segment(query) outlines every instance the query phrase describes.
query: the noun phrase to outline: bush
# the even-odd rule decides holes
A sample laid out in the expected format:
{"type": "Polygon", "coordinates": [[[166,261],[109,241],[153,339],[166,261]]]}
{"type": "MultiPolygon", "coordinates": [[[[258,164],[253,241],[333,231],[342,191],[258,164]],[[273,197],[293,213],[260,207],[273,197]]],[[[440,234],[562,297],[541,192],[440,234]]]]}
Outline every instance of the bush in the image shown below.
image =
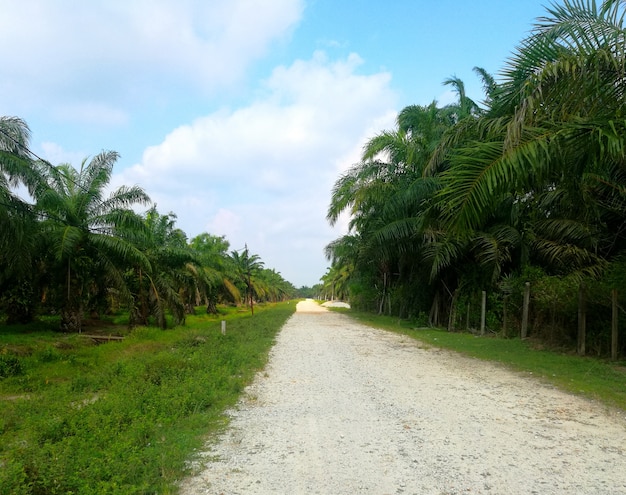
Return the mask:
{"type": "Polygon", "coordinates": [[[20,359],[14,356],[10,355],[4,355],[0,354],[0,378],[4,378],[21,375],[23,374],[23,368],[20,359]]]}

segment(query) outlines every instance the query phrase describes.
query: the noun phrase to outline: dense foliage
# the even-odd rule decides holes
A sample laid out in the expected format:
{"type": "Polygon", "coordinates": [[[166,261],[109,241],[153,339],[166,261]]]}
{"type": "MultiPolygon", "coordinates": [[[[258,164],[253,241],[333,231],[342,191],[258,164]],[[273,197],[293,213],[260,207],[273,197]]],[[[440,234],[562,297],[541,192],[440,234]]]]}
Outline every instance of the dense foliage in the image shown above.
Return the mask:
{"type": "Polygon", "coordinates": [[[165,329],[169,313],[175,324],[183,323],[187,314],[203,303],[209,312],[215,312],[217,302],[244,303],[285,300],[294,296],[295,288],[274,270],[265,268],[257,255],[250,254],[248,250],[230,252],[227,239],[204,233],[188,241],[186,234],[175,226],[176,214],[160,214],[153,205],[143,215],[136,213],[135,208],[152,204],[142,188],[123,186],[105,196],[117,157],[116,152],[102,152],[76,169],[69,164],[55,166],[35,156],[28,148],[30,133],[25,121],[14,117],[0,117],[0,312],[5,315],[8,323],[27,323],[38,315],[57,314],[63,331],[81,331],[85,316],[92,318],[120,308],[128,310],[130,325],[153,323],[165,329]]]}
{"type": "Polygon", "coordinates": [[[466,95],[463,82],[455,77],[444,82],[456,91],[458,102],[441,108],[437,104],[408,106],[398,115],[397,126],[368,140],[360,161],[336,181],[327,217],[332,224],[346,211],[351,215],[350,232],[326,247],[331,266],[323,281],[332,294],[348,297],[355,306],[453,328],[477,326],[481,291],[488,292],[487,325],[492,331],[510,333],[518,330],[524,283],[531,282],[531,331],[565,345],[576,340],[577,298],[584,292],[588,311],[587,348],[604,355],[608,352],[611,317],[611,290],[626,294],[625,261],[626,247],[626,96],[626,33],[623,23],[626,7],[621,1],[564,0],[562,5],[552,5],[510,57],[497,80],[481,68],[474,69],[484,83],[485,97],[480,106],[466,95]]]}

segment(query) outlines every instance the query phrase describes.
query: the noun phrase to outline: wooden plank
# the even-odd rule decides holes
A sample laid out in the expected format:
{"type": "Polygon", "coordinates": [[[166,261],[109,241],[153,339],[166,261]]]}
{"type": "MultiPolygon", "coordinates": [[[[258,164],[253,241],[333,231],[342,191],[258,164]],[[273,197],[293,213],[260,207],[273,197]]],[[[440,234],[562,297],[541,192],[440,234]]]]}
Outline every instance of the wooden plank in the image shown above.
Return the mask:
{"type": "Polygon", "coordinates": [[[108,335],[96,335],[80,334],[84,337],[88,338],[92,340],[96,343],[101,343],[113,341],[120,341],[124,340],[124,337],[120,336],[108,335]]]}

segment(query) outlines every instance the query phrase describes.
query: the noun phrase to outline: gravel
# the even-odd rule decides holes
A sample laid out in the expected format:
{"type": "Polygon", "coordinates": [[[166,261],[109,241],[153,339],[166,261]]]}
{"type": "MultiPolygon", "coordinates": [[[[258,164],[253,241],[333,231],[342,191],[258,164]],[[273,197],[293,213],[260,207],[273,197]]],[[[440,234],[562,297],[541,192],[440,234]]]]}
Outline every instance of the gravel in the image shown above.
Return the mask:
{"type": "Polygon", "coordinates": [[[325,310],[309,300],[298,304],[298,310],[283,327],[272,350],[268,366],[247,389],[238,407],[230,412],[230,428],[196,461],[197,475],[181,484],[182,495],[320,494],[324,495],[459,494],[626,494],[626,419],[623,413],[558,390],[531,377],[498,366],[426,346],[406,337],[366,327],[343,315],[325,310]]]}

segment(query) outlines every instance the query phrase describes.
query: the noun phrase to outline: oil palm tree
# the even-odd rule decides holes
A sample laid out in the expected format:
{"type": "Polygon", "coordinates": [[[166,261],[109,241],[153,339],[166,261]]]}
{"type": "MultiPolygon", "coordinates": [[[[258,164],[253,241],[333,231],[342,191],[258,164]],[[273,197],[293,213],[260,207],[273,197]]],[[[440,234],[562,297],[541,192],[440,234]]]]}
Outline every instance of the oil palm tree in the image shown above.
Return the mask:
{"type": "Polygon", "coordinates": [[[624,3],[612,0],[602,2],[565,0],[562,5],[549,8],[547,16],[539,19],[531,36],[524,40],[509,62],[502,83],[495,92],[490,112],[474,124],[472,139],[459,139],[449,156],[451,167],[445,177],[445,185],[440,197],[449,226],[464,232],[483,229],[508,197],[522,205],[532,205],[526,218],[525,236],[533,239],[532,249],[536,257],[552,267],[597,274],[604,264],[603,255],[615,245],[614,238],[606,245],[608,221],[618,221],[617,231],[624,220],[607,214],[607,204],[624,204],[624,191],[620,184],[625,169],[626,129],[623,118],[626,111],[623,82],[626,75],[626,33],[623,26],[624,3]]]}
{"type": "Polygon", "coordinates": [[[148,261],[134,243],[138,233],[144,228],[142,218],[130,209],[135,205],[149,203],[149,198],[141,188],[122,186],[105,197],[105,190],[109,184],[114,164],[119,156],[115,151],[102,152],[89,161],[85,159],[78,170],[67,163],[54,167],[46,162],[40,162],[36,164],[40,179],[38,187],[33,191],[36,212],[40,215],[42,229],[50,255],[48,262],[49,283],[48,287],[49,295],[55,297],[61,313],[61,328],[66,331],[81,331],[83,313],[96,296],[101,296],[110,288],[115,288],[121,297],[129,301],[131,296],[124,278],[125,269],[133,265],[149,266],[148,261]]]}
{"type": "Polygon", "coordinates": [[[138,263],[133,271],[130,283],[135,289],[135,309],[132,315],[132,322],[147,325],[150,315],[155,318],[158,326],[164,329],[167,327],[166,314],[168,310],[173,316],[175,324],[184,323],[186,311],[185,302],[196,293],[202,274],[199,261],[188,245],[185,233],[175,226],[176,218],[175,213],[160,214],[153,205],[143,217],[145,227],[134,243],[149,263],[143,264],[138,263]]]}
{"type": "Polygon", "coordinates": [[[233,280],[238,276],[233,272],[228,253],[230,245],[224,236],[217,236],[206,233],[202,233],[192,239],[189,246],[197,254],[203,274],[202,296],[208,313],[217,314],[217,302],[221,299],[237,301],[241,299],[240,292],[233,280]]]}
{"type": "Polygon", "coordinates": [[[32,191],[36,186],[37,180],[28,151],[30,131],[25,121],[15,117],[0,117],[0,268],[0,300],[7,314],[9,323],[28,322],[33,318],[36,301],[36,283],[38,258],[40,253],[38,249],[39,226],[30,203],[20,197],[17,191],[20,186],[24,192],[32,191]]]}
{"type": "Polygon", "coordinates": [[[252,315],[254,312],[254,300],[255,292],[259,287],[259,292],[261,287],[258,282],[257,277],[259,271],[263,268],[264,264],[259,256],[255,254],[250,254],[247,245],[241,253],[235,250],[231,252],[231,258],[240,282],[245,286],[247,303],[249,303],[252,315]]]}
{"type": "MultiPolygon", "coordinates": [[[[332,225],[343,211],[349,210],[351,217],[350,227],[358,237],[362,246],[360,257],[362,263],[353,262],[357,273],[369,273],[376,278],[369,283],[378,288],[377,305],[380,312],[386,299],[389,306],[393,282],[397,285],[410,284],[421,270],[418,266],[423,263],[424,246],[432,237],[423,235],[434,195],[438,189],[438,178],[424,173],[441,139],[457,120],[457,116],[447,108],[439,108],[434,102],[426,106],[413,105],[402,110],[398,116],[396,129],[389,131],[384,131],[367,142],[360,162],[345,173],[335,184],[327,217],[332,225]]],[[[331,243],[332,250],[337,247],[331,243]]]]}

